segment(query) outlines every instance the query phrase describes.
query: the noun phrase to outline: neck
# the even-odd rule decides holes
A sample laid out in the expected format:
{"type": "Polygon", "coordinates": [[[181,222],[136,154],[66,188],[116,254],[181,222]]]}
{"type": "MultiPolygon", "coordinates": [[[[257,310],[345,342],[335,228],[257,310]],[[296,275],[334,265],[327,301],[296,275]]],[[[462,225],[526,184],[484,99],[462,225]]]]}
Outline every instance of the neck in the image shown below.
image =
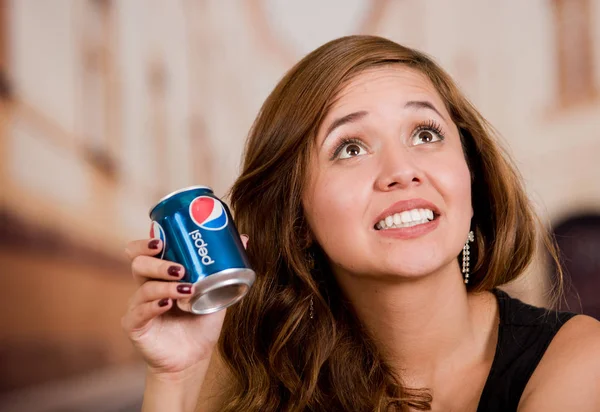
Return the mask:
{"type": "Polygon", "coordinates": [[[420,385],[432,385],[443,369],[453,368],[453,364],[462,365],[481,354],[485,344],[481,339],[482,334],[474,331],[485,329],[485,318],[489,319],[489,313],[478,315],[478,311],[472,309],[475,299],[468,295],[457,262],[436,273],[413,280],[400,279],[392,282],[368,277],[337,277],[345,294],[351,301],[359,318],[380,348],[385,359],[403,378],[405,382],[420,385]]]}

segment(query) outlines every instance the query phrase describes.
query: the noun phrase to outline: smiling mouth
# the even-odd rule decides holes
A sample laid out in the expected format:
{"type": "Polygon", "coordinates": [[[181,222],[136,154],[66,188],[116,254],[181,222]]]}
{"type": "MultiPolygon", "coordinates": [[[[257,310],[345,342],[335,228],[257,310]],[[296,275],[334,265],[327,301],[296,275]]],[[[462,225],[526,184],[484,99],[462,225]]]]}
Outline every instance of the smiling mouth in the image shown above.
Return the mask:
{"type": "Polygon", "coordinates": [[[405,228],[425,224],[436,219],[438,215],[430,209],[415,208],[417,209],[407,210],[402,212],[389,215],[375,224],[375,230],[384,230],[405,228]]]}

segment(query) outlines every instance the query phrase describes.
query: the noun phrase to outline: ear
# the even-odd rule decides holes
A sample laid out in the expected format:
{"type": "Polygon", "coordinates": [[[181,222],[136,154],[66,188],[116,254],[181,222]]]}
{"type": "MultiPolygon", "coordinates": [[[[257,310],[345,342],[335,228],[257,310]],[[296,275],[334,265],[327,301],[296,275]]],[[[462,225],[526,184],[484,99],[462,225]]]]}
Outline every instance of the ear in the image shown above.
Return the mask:
{"type": "Polygon", "coordinates": [[[239,236],[245,249],[247,249],[247,246],[249,238],[248,235],[243,234],[239,236]]]}

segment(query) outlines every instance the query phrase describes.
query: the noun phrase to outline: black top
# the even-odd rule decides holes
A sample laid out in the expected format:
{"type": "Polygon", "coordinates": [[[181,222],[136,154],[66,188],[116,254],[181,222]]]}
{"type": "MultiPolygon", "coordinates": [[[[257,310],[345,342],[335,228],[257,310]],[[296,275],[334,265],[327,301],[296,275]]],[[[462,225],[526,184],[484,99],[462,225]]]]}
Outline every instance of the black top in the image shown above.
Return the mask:
{"type": "Polygon", "coordinates": [[[511,412],[516,411],[522,394],[528,382],[550,343],[562,325],[574,316],[574,313],[557,312],[531,306],[511,297],[503,291],[496,289],[492,291],[497,297],[499,312],[499,329],[496,350],[490,373],[485,384],[479,403],[477,412],[511,412]]]}

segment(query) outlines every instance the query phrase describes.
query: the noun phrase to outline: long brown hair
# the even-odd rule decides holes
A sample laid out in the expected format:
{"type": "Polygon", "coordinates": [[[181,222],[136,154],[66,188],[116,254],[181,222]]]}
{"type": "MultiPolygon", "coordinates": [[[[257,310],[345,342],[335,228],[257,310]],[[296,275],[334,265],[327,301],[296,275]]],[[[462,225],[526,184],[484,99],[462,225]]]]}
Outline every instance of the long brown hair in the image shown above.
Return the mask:
{"type": "Polygon", "coordinates": [[[246,299],[229,309],[219,344],[220,353],[234,376],[226,411],[354,411],[430,409],[431,395],[425,390],[405,388],[386,363],[335,283],[322,250],[314,242],[305,217],[301,200],[306,180],[309,159],[316,132],[332,101],[345,82],[366,69],[384,65],[401,64],[419,71],[428,77],[440,94],[461,135],[464,152],[472,176],[473,222],[477,242],[472,255],[473,264],[469,289],[475,291],[488,290],[513,280],[525,270],[535,252],[538,222],[521,184],[521,179],[496,142],[492,128],[462,94],[448,75],[424,54],[379,37],[367,36],[350,36],[331,41],[306,56],[285,75],[264,103],[248,137],[242,173],[231,190],[231,204],[240,232],[249,235],[248,256],[258,276],[246,299]]]}

